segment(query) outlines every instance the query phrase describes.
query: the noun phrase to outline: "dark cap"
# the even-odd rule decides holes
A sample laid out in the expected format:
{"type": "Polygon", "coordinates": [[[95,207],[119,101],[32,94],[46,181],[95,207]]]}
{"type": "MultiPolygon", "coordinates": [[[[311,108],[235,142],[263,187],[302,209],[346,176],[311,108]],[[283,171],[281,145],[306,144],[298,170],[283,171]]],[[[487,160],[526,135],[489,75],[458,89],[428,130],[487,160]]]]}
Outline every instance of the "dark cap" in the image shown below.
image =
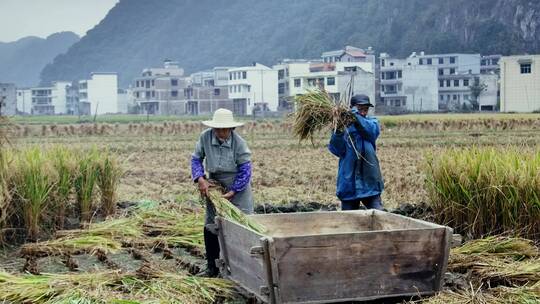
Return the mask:
{"type": "Polygon", "coordinates": [[[350,104],[351,107],[357,105],[366,105],[370,107],[373,107],[373,104],[370,103],[370,100],[368,96],[363,94],[359,94],[351,97],[350,104]]]}

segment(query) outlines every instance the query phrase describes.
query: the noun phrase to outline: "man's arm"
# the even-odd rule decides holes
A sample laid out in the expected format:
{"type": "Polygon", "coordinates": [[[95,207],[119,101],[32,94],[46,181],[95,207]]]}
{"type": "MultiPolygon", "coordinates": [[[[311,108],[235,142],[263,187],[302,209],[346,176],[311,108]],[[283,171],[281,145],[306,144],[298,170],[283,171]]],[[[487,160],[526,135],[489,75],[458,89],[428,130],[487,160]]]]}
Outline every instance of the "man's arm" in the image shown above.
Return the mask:
{"type": "Polygon", "coordinates": [[[343,137],[343,133],[337,133],[333,132],[328,146],[329,151],[333,154],[338,157],[342,157],[345,155],[346,151],[346,145],[345,141],[343,137]]]}

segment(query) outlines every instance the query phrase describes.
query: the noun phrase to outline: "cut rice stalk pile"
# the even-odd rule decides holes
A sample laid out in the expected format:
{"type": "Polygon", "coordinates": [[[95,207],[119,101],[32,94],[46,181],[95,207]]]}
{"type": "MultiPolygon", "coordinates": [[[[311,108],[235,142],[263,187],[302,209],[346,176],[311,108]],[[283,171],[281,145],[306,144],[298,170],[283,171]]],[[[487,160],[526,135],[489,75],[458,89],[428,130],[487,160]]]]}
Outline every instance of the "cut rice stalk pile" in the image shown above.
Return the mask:
{"type": "Polygon", "coordinates": [[[106,253],[114,253],[122,248],[122,243],[107,237],[99,236],[81,236],[83,237],[67,238],[62,238],[44,242],[34,243],[28,243],[22,246],[20,252],[22,256],[45,256],[56,255],[71,254],[88,253],[93,254],[99,251],[106,253]]]}
{"type": "Polygon", "coordinates": [[[229,298],[233,295],[231,282],[221,279],[193,277],[185,274],[174,274],[158,272],[154,273],[154,277],[150,279],[141,279],[136,274],[122,273],[115,271],[93,272],[81,274],[59,274],[27,275],[19,276],[0,271],[0,299],[16,303],[190,303],[194,304],[213,303],[218,297],[229,298]]]}
{"type": "Polygon", "coordinates": [[[333,100],[331,96],[324,90],[315,90],[295,98],[297,109],[293,116],[293,134],[301,140],[310,139],[312,142],[316,133],[329,128],[334,130],[343,128],[353,123],[356,119],[347,106],[333,100]]]}
{"type": "Polygon", "coordinates": [[[229,201],[227,199],[223,198],[220,192],[212,189],[209,193],[209,203],[213,204],[216,210],[217,215],[232,221],[249,228],[256,232],[263,234],[267,231],[265,226],[250,218],[238,208],[229,201]]]}

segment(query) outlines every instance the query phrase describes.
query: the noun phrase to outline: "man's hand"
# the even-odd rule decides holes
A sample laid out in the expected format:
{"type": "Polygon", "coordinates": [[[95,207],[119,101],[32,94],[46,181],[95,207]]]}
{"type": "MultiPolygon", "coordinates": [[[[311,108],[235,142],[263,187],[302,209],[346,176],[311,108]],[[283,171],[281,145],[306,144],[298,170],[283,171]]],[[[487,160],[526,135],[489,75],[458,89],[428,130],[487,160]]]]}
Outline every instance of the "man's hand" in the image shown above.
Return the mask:
{"type": "Polygon", "coordinates": [[[200,193],[203,197],[207,197],[209,196],[209,192],[210,183],[202,176],[198,178],[198,185],[200,193]]]}
{"type": "Polygon", "coordinates": [[[228,200],[231,200],[232,198],[235,194],[235,192],[231,190],[232,191],[230,191],[223,195],[223,199],[224,198],[228,200]]]}

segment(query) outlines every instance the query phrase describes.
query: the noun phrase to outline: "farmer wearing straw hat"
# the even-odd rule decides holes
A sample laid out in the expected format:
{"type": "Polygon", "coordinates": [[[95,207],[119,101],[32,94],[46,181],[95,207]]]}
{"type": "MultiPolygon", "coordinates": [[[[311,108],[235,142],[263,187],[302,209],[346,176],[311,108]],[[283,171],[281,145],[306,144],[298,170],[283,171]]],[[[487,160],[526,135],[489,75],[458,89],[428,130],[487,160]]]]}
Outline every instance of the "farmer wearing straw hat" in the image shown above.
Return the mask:
{"type": "MultiPolygon", "coordinates": [[[[192,156],[191,162],[192,178],[194,182],[198,184],[199,191],[203,197],[207,197],[210,184],[208,179],[215,180],[225,187],[227,192],[223,196],[244,212],[248,214],[253,213],[253,202],[250,182],[251,176],[251,153],[246,142],[234,129],[244,124],[234,120],[232,112],[226,109],[217,109],[213,115],[213,119],[201,122],[210,128],[201,133],[192,156]],[[205,174],[205,166],[208,173],[208,178],[205,174]]],[[[208,267],[207,274],[214,277],[220,273],[214,261],[219,258],[220,249],[217,236],[204,228],[204,237],[208,267]]],[[[214,223],[215,209],[211,204],[207,204],[205,224],[214,223]]]]}
{"type": "Polygon", "coordinates": [[[361,94],[353,96],[350,101],[351,111],[356,118],[356,122],[347,127],[342,131],[337,130],[332,135],[329,145],[330,152],[339,158],[339,163],[337,181],[337,189],[336,193],[341,202],[342,210],[358,210],[361,201],[366,208],[382,210],[382,203],[381,196],[384,186],[383,180],[376,152],[376,140],[380,133],[379,124],[377,118],[367,116],[369,108],[374,106],[370,103],[369,97],[361,94]]]}

